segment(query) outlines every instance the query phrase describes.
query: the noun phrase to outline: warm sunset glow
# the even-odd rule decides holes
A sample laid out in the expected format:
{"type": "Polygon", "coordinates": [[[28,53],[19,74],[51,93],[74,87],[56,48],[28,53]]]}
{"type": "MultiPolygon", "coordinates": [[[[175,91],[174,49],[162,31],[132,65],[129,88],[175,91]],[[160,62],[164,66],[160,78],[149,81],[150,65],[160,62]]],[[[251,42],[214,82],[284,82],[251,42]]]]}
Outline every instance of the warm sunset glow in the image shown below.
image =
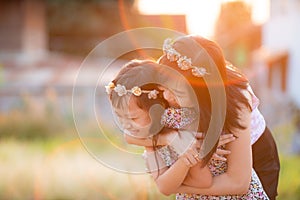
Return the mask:
{"type": "MultiPolygon", "coordinates": [[[[219,12],[221,4],[228,1],[233,1],[231,0],[213,0],[209,1],[199,0],[138,0],[137,5],[141,13],[146,14],[186,14],[188,32],[193,33],[200,34],[207,37],[211,37],[213,34],[214,24],[219,12]]],[[[258,24],[262,24],[267,20],[269,16],[269,12],[270,0],[243,0],[246,2],[252,7],[253,19],[254,23],[258,24]]]]}

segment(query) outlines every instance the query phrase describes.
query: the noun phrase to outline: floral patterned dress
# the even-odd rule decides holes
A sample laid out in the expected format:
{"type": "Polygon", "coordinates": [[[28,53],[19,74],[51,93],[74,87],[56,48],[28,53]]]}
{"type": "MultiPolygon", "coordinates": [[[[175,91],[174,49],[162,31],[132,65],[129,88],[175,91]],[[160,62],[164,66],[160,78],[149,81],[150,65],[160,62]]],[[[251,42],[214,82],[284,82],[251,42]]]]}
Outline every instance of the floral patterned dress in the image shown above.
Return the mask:
{"type": "MultiPolygon", "coordinates": [[[[269,199],[265,192],[264,191],[261,183],[257,175],[254,170],[255,169],[252,169],[252,173],[251,180],[248,192],[246,194],[242,195],[233,195],[215,196],[209,195],[193,194],[177,193],[176,196],[176,200],[267,200],[269,199]]],[[[166,166],[170,166],[175,163],[178,158],[178,155],[174,149],[170,146],[163,146],[157,150],[158,155],[160,156],[166,165],[166,166]]],[[[208,165],[209,168],[213,176],[217,176],[222,174],[226,172],[227,168],[227,162],[223,161],[215,160],[212,159],[208,165]]]]}

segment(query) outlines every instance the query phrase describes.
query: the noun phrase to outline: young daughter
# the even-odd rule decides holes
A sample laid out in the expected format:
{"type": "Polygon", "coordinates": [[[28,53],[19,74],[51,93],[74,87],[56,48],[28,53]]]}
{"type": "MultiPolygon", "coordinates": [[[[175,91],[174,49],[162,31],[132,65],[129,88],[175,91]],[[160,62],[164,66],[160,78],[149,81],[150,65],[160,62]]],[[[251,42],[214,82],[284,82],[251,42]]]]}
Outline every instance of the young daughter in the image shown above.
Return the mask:
{"type": "MultiPolygon", "coordinates": [[[[146,147],[147,152],[151,155],[154,150],[154,160],[147,158],[148,166],[163,165],[157,170],[150,170],[160,190],[165,194],[169,194],[179,192],[183,192],[177,194],[177,199],[203,199],[214,198],[237,199],[245,198],[260,199],[268,199],[254,171],[251,172],[251,154],[249,128],[247,127],[241,130],[237,128],[232,130],[238,138],[236,141],[228,145],[231,152],[227,159],[229,163],[210,161],[212,154],[207,155],[204,159],[198,162],[197,151],[197,145],[192,144],[181,156],[169,146],[158,147],[155,141],[156,135],[152,130],[159,130],[155,124],[161,121],[156,113],[164,114],[152,108],[155,104],[167,107],[167,103],[161,95],[160,85],[154,84],[157,79],[150,76],[153,75],[161,76],[160,69],[167,67],[148,61],[142,62],[133,62],[124,66],[113,82],[107,88],[113,106],[124,128],[136,137],[146,137],[153,134],[153,147],[146,147]],[[207,172],[208,168],[214,176],[212,186],[206,189],[202,189],[193,185],[184,183],[188,178],[187,173],[192,171],[193,167],[201,172],[202,177],[196,176],[198,182],[206,180],[209,184],[203,184],[203,187],[210,185],[209,178],[212,176],[207,172]],[[248,183],[232,185],[228,174],[236,173],[237,179],[248,179],[248,183]],[[150,68],[157,72],[155,73],[149,73],[150,68]],[[236,168],[235,161],[241,166],[236,168]],[[143,79],[147,84],[140,84],[143,79]],[[208,166],[201,168],[200,166],[208,164],[208,166]],[[211,195],[226,195],[217,197],[211,195]]],[[[242,111],[249,114],[243,114],[239,120],[245,121],[249,121],[250,111],[246,108],[241,106],[242,111]]],[[[205,108],[200,103],[200,120],[202,115],[207,116],[205,108]]],[[[207,121],[199,121],[200,130],[204,130],[203,127],[207,127],[207,121]]],[[[165,120],[165,126],[172,127],[174,123],[165,120]]],[[[188,131],[182,131],[181,137],[188,135],[188,131]]],[[[183,128],[182,123],[178,123],[178,128],[183,128]]],[[[249,126],[247,123],[240,125],[249,126]]]]}

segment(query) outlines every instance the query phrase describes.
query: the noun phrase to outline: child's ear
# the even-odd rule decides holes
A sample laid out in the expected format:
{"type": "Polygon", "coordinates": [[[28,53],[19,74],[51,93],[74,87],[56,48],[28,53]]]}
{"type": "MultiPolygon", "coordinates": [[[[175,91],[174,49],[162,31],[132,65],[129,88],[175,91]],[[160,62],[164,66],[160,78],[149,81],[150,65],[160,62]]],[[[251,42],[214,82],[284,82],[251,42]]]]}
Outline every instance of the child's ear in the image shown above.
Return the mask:
{"type": "Polygon", "coordinates": [[[151,121],[151,126],[149,132],[149,136],[152,136],[157,134],[163,129],[163,125],[161,123],[161,117],[163,114],[165,110],[165,109],[162,105],[158,104],[154,104],[149,110],[149,114],[151,121]]]}

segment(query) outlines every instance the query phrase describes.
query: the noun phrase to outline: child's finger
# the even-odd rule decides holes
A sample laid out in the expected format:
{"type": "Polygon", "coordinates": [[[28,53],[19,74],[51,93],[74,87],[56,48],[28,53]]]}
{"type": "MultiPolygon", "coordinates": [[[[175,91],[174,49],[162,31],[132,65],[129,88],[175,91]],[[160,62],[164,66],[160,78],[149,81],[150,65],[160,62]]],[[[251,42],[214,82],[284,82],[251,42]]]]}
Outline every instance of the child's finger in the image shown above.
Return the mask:
{"type": "Polygon", "coordinates": [[[188,149],[185,153],[184,155],[186,156],[192,165],[194,165],[198,162],[199,156],[198,152],[197,152],[196,148],[192,147],[193,148],[188,149]]]}
{"type": "Polygon", "coordinates": [[[192,165],[192,166],[196,164],[197,164],[198,160],[197,159],[198,155],[196,154],[188,154],[187,157],[190,162],[192,165]]]}

